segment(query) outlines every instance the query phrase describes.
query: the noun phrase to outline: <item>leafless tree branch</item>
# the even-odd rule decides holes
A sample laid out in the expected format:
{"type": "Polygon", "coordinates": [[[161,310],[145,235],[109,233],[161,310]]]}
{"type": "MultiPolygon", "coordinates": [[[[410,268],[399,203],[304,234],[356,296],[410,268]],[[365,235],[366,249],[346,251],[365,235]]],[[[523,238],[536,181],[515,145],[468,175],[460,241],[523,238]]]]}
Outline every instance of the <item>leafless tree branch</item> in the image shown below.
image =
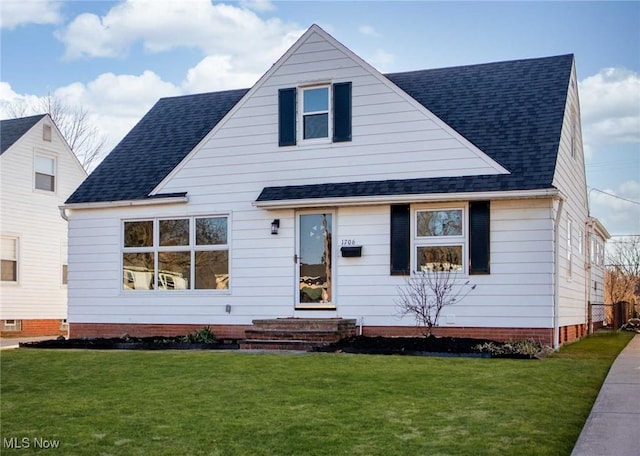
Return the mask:
{"type": "Polygon", "coordinates": [[[457,273],[449,268],[443,268],[438,271],[429,270],[418,272],[407,278],[404,287],[398,287],[399,297],[396,301],[399,312],[404,315],[413,315],[417,325],[422,327],[424,335],[428,337],[433,335],[433,328],[437,326],[442,309],[464,299],[476,286],[467,281],[461,284],[456,284],[457,273]]]}

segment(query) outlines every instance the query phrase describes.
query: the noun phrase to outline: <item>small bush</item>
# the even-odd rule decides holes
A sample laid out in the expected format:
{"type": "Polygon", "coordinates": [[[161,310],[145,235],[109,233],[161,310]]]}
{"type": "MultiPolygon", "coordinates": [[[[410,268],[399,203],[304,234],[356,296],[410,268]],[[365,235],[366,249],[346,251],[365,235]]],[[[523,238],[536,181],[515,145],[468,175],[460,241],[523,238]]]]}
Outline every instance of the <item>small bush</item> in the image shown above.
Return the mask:
{"type": "Polygon", "coordinates": [[[207,326],[184,336],[183,335],[182,341],[183,343],[204,344],[216,343],[217,339],[215,335],[209,326],[207,326]]]}
{"type": "Polygon", "coordinates": [[[543,358],[554,350],[550,347],[544,345],[533,339],[527,339],[525,340],[519,340],[503,342],[488,342],[476,346],[475,349],[481,352],[486,352],[496,357],[511,357],[516,356],[532,358],[543,358]]]}

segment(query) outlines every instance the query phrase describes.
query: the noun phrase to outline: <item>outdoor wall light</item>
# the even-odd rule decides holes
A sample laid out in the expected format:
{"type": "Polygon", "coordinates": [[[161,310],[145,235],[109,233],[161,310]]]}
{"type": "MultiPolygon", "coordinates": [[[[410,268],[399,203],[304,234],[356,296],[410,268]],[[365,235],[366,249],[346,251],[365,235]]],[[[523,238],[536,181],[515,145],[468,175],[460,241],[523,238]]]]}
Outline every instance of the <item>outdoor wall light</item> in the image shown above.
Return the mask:
{"type": "Polygon", "coordinates": [[[278,219],[274,219],[271,224],[271,233],[272,235],[276,235],[278,234],[278,230],[280,226],[280,220],[278,219]]]}

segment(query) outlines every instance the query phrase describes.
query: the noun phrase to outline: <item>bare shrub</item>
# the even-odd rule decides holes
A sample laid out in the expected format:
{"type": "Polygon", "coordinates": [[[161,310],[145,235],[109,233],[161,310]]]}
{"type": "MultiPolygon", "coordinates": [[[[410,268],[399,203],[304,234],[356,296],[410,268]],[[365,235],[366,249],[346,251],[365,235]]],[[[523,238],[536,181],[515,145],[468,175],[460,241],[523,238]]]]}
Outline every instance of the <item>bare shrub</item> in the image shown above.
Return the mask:
{"type": "Polygon", "coordinates": [[[424,335],[428,337],[433,335],[433,328],[437,326],[442,309],[464,299],[477,286],[468,280],[462,284],[457,284],[457,272],[447,268],[437,268],[440,270],[436,271],[430,269],[418,272],[408,277],[404,286],[398,288],[399,297],[396,301],[399,312],[403,315],[413,315],[417,325],[421,327],[424,335]]]}

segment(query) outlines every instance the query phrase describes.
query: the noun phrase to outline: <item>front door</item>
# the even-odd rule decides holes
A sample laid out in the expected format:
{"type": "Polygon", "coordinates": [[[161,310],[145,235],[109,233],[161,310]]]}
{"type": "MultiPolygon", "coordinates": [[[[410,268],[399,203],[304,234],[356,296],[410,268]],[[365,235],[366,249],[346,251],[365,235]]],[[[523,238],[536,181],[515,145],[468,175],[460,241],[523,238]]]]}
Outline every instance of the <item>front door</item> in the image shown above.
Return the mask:
{"type": "Polygon", "coordinates": [[[333,299],[333,255],[332,251],[333,213],[328,211],[308,212],[298,214],[297,223],[296,282],[297,287],[296,294],[296,308],[309,309],[321,309],[334,308],[333,299]]]}

